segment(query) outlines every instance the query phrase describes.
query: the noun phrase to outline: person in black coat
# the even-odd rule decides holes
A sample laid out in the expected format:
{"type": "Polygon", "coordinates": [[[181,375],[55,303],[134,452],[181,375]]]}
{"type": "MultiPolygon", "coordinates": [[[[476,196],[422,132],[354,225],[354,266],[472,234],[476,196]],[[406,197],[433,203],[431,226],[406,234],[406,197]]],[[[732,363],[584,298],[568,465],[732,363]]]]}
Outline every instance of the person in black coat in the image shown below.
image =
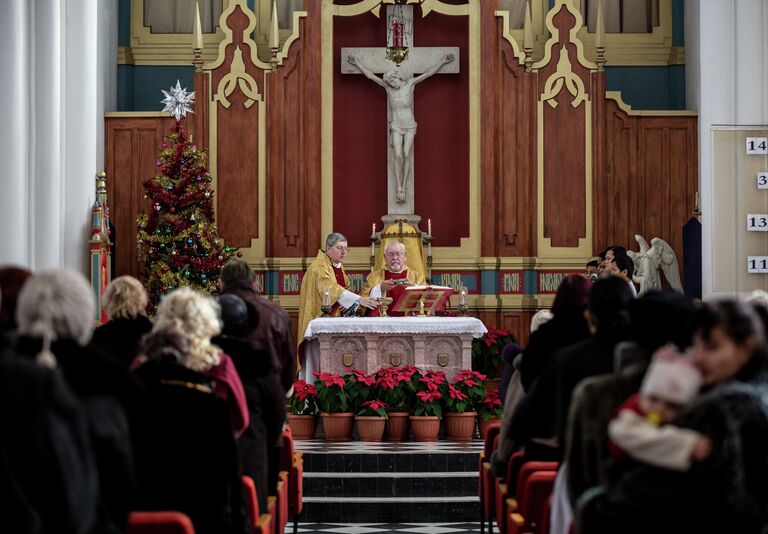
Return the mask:
{"type": "Polygon", "coordinates": [[[152,324],[145,314],[148,299],[145,289],[139,281],[129,276],[121,276],[112,281],[107,287],[104,296],[109,322],[96,328],[93,334],[92,344],[102,349],[130,368],[134,359],[138,354],[141,338],[152,329],[152,324]]]}
{"type": "Polygon", "coordinates": [[[708,437],[714,445],[710,458],[694,464],[687,472],[672,471],[639,463],[627,468],[604,487],[590,490],[581,499],[576,522],[577,532],[585,534],[621,533],[732,532],[741,534],[762,533],[768,526],[768,395],[768,380],[766,376],[766,344],[763,324],[748,304],[734,301],[707,304],[698,311],[692,356],[702,373],[705,390],[672,424],[694,430],[708,437]]]}
{"type": "Polygon", "coordinates": [[[287,415],[285,399],[285,391],[280,381],[280,375],[274,366],[268,351],[255,349],[247,340],[247,331],[251,328],[247,306],[243,299],[233,294],[226,294],[219,297],[223,326],[223,334],[211,340],[232,358],[245,389],[247,403],[250,414],[250,425],[238,440],[238,446],[243,474],[250,476],[256,485],[260,509],[266,509],[267,495],[274,494],[278,476],[277,464],[282,431],[287,415]]]}
{"type": "Polygon", "coordinates": [[[530,390],[535,381],[551,363],[552,357],[559,349],[589,338],[590,333],[584,313],[586,309],[589,293],[592,283],[581,275],[569,275],[561,282],[551,309],[553,318],[541,325],[536,331],[531,334],[529,341],[523,352],[520,365],[521,381],[526,392],[530,390]]]}
{"type": "Polygon", "coordinates": [[[215,395],[212,381],[208,376],[181,365],[189,350],[189,340],[177,329],[161,329],[146,336],[143,343],[146,361],[134,371],[145,386],[145,402],[135,428],[135,460],[138,492],[135,506],[136,510],[178,510],[189,516],[197,534],[243,534],[250,531],[243,500],[242,484],[234,433],[226,401],[215,395]]]}
{"type": "Polygon", "coordinates": [[[86,415],[59,372],[26,361],[3,346],[0,350],[0,428],[5,429],[0,440],[0,501],[2,505],[2,531],[17,534],[50,533],[83,534],[91,531],[96,521],[98,498],[97,473],[90,442],[86,415]]]}
{"type": "Polygon", "coordinates": [[[134,417],[141,398],[141,390],[128,369],[107,355],[87,346],[92,332],[92,321],[95,308],[89,284],[79,273],[61,269],[35,274],[25,285],[19,296],[17,315],[19,336],[16,342],[16,349],[18,353],[42,365],[59,368],[69,386],[85,408],[92,446],[98,471],[100,496],[98,520],[93,533],[121,533],[125,527],[132,500],[134,484],[130,429],[129,421],[134,417]]]}
{"type": "Polygon", "coordinates": [[[609,276],[597,281],[591,288],[587,310],[587,318],[592,334],[590,338],[564,348],[556,353],[551,364],[536,382],[523,400],[511,424],[510,435],[516,444],[525,447],[526,460],[562,461],[565,434],[572,393],[579,382],[588,377],[613,372],[614,346],[626,337],[629,320],[627,308],[633,297],[626,283],[617,277],[609,276]]]}

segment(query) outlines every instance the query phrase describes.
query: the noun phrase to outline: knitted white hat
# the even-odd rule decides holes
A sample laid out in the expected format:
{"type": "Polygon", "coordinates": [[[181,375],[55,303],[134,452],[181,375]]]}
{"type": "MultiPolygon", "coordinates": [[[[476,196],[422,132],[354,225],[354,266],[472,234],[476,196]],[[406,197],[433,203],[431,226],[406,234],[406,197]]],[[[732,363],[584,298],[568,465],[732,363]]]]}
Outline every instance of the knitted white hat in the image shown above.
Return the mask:
{"type": "Polygon", "coordinates": [[[700,388],[702,379],[700,371],[694,366],[690,358],[679,353],[675,347],[668,345],[656,351],[653,356],[652,361],[645,375],[640,392],[644,395],[653,395],[665,401],[682,405],[687,405],[694,399],[700,388]]]}

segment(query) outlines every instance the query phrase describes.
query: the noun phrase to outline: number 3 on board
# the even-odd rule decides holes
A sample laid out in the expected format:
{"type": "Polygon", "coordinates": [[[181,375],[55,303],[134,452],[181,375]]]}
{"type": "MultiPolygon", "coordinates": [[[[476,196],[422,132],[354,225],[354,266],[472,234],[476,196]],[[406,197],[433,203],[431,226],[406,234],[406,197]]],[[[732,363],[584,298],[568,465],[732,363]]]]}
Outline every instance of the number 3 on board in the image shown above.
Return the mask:
{"type": "Polygon", "coordinates": [[[761,172],[757,173],[757,188],[760,189],[768,189],[768,172],[761,172]]]}
{"type": "Polygon", "coordinates": [[[764,137],[746,137],[746,154],[768,154],[768,138],[764,137]]]}

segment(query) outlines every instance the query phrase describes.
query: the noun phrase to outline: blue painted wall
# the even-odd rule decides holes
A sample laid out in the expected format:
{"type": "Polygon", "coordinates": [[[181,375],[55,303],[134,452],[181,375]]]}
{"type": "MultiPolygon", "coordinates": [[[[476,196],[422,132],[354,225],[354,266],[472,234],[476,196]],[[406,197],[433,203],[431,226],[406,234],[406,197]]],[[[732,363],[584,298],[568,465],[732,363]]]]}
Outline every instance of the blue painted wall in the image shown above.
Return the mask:
{"type": "Polygon", "coordinates": [[[117,74],[118,80],[118,111],[161,111],[164,106],[160,103],[163,98],[161,90],[166,90],[179,80],[182,87],[193,90],[193,84],[194,66],[143,66],[119,65],[117,74]]]}

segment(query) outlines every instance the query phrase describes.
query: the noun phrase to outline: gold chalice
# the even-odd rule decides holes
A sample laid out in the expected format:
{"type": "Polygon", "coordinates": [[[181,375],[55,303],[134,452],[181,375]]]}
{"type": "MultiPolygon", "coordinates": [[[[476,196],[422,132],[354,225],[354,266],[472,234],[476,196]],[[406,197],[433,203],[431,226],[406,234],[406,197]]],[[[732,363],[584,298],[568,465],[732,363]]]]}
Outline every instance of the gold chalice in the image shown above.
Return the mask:
{"type": "Polygon", "coordinates": [[[379,317],[388,317],[387,308],[391,303],[392,305],[393,299],[389,297],[377,297],[377,301],[379,305],[379,317]]]}

